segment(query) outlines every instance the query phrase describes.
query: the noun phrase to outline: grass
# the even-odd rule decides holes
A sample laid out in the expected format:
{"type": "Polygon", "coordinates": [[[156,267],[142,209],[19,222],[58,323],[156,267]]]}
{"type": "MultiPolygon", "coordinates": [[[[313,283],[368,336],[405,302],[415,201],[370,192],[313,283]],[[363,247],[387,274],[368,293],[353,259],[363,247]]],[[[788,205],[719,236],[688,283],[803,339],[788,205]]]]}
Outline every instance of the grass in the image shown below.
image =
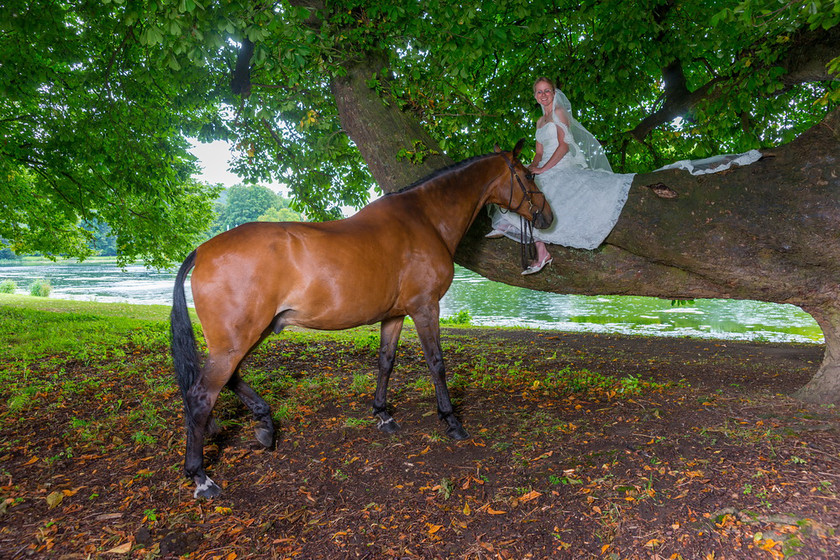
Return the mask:
{"type": "Polygon", "coordinates": [[[52,355],[66,353],[77,359],[88,361],[95,357],[107,357],[134,335],[137,339],[150,336],[149,328],[157,332],[156,339],[160,340],[166,326],[162,321],[151,322],[145,319],[122,315],[119,310],[111,308],[109,304],[90,304],[90,302],[71,302],[60,300],[42,300],[37,298],[2,294],[0,298],[0,339],[3,343],[0,347],[0,360],[22,360],[29,361],[52,355]]]}
{"type": "MultiPolygon", "coordinates": [[[[35,363],[75,361],[93,365],[124,358],[128,352],[151,355],[149,365],[168,367],[168,306],[43,299],[22,295],[0,294],[0,360],[7,371],[11,363],[15,372],[0,371],[0,379],[15,388],[9,397],[9,406],[18,410],[26,407],[32,396],[44,388],[45,379],[32,380],[28,369],[35,363]]],[[[262,344],[255,353],[255,358],[279,353],[285,359],[320,358],[323,341],[336,342],[340,348],[334,362],[335,366],[294,378],[287,371],[256,368],[249,375],[249,380],[257,390],[294,397],[297,402],[288,402],[290,410],[347,391],[359,396],[372,394],[376,376],[368,372],[350,372],[347,378],[341,378],[335,370],[344,370],[344,356],[354,352],[375,356],[378,349],[378,329],[375,325],[335,332],[298,331],[291,329],[272,339],[283,344],[262,344]]],[[[455,389],[469,385],[487,389],[521,386],[544,394],[600,394],[610,396],[630,396],[659,387],[655,384],[632,376],[617,378],[586,370],[573,370],[568,367],[531,372],[516,352],[506,348],[480,353],[468,340],[448,339],[444,346],[471,356],[466,361],[467,365],[456,366],[449,371],[450,384],[455,389]]],[[[434,393],[426,373],[415,331],[410,328],[404,331],[400,346],[401,364],[409,357],[419,375],[411,383],[413,390],[426,397],[434,393]]],[[[171,390],[171,380],[143,373],[144,378],[152,393],[160,394],[171,390]]],[[[62,379],[64,389],[69,392],[80,390],[62,379]]],[[[193,321],[199,332],[200,327],[193,315],[193,321]]]]}
{"type": "MultiPolygon", "coordinates": [[[[171,368],[168,347],[168,306],[57,300],[0,293],[0,428],[17,421],[22,414],[37,410],[67,418],[67,445],[49,452],[57,461],[88,447],[154,446],[170,441],[172,424],[178,424],[182,405],[171,368]],[[122,436],[109,436],[115,426],[123,426],[122,436]]],[[[335,332],[322,332],[291,329],[270,338],[256,351],[242,372],[247,381],[271,402],[274,419],[281,423],[307,422],[306,417],[326,404],[346,398],[362,402],[370,399],[375,388],[378,326],[367,326],[335,332]]],[[[451,336],[446,338],[445,351],[462,356],[448,372],[450,388],[456,393],[469,390],[520,391],[549,396],[582,395],[626,399],[661,386],[632,376],[612,377],[586,370],[544,368],[531,372],[518,346],[478,346],[470,336],[451,336]]],[[[405,328],[400,345],[399,381],[392,385],[391,399],[416,398],[433,399],[434,391],[414,328],[405,328]]],[[[221,425],[245,426],[250,418],[231,391],[223,391],[216,412],[221,425]]],[[[525,432],[575,432],[579,427],[550,418],[531,418],[520,427],[525,432]]],[[[345,427],[362,427],[370,420],[348,419],[345,427]]],[[[193,318],[200,345],[203,341],[197,321],[193,318]]]]}

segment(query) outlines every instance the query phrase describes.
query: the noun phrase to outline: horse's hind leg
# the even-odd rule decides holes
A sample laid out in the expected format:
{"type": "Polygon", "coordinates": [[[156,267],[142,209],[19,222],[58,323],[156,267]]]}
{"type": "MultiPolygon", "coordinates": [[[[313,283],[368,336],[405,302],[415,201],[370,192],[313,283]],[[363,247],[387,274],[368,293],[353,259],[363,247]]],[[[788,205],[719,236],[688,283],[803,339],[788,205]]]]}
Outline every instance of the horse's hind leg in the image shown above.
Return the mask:
{"type": "Polygon", "coordinates": [[[235,372],[227,385],[242,401],[251,411],[257,423],[255,430],[256,438],[260,444],[269,449],[273,448],[274,444],[275,430],[269,405],[248,385],[242,380],[238,372],[235,372]]]}
{"type": "Polygon", "coordinates": [[[214,406],[221,390],[228,381],[242,357],[229,356],[222,360],[217,361],[211,352],[197,380],[186,393],[185,405],[187,420],[187,434],[185,462],[185,474],[195,482],[196,488],[194,494],[195,498],[212,498],[221,494],[221,488],[205,473],[203,449],[205,436],[214,406]]]}
{"type": "Polygon", "coordinates": [[[381,324],[379,359],[379,370],[375,395],[373,405],[373,414],[379,420],[378,428],[385,433],[392,434],[398,431],[400,427],[387,410],[387,391],[389,379],[394,367],[397,347],[404,320],[404,316],[383,320],[381,324]]]}

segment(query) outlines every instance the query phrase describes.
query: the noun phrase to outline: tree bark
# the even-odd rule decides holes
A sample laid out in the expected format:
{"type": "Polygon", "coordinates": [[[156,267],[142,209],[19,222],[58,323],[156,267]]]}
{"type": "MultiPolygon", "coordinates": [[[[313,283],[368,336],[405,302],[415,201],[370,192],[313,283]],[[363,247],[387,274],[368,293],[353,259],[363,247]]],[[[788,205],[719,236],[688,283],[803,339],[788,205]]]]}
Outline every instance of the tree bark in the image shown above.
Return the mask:
{"type": "Polygon", "coordinates": [[[359,149],[375,180],[385,192],[392,192],[408,185],[443,167],[453,163],[413,116],[402,111],[395,101],[386,102],[387,98],[368,85],[372,78],[387,90],[390,74],[386,69],[386,57],[384,53],[373,53],[364,59],[351,61],[345,64],[346,75],[331,82],[342,126],[359,149]],[[401,150],[409,153],[420,151],[426,154],[417,158],[413,163],[398,159],[401,150]]]}

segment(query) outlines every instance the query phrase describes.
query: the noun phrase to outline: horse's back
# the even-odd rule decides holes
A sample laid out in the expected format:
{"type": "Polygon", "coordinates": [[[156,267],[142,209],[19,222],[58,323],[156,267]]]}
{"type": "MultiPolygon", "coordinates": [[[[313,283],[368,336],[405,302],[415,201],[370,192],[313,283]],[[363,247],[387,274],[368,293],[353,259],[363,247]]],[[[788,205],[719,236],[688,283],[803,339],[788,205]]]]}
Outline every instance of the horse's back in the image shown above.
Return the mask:
{"type": "Polygon", "coordinates": [[[418,290],[435,292],[435,285],[441,283],[441,274],[427,264],[414,245],[411,233],[400,229],[385,233],[371,221],[347,219],[334,222],[314,223],[248,223],[221,234],[198,247],[192,282],[193,298],[200,318],[223,308],[224,314],[239,322],[267,323],[277,317],[282,323],[331,330],[378,322],[386,317],[408,313],[418,290]]]}

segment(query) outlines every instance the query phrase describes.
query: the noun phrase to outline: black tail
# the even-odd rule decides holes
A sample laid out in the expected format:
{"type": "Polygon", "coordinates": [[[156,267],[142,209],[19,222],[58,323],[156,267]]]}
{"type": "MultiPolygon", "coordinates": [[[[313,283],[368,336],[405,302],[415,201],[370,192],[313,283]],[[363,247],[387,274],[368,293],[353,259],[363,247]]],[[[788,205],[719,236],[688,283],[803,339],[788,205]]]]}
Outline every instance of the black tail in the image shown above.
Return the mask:
{"type": "Polygon", "coordinates": [[[184,285],[187,275],[194,266],[196,254],[194,250],[188,256],[177,273],[173,295],[173,305],[170,317],[171,331],[171,351],[177,380],[183,397],[187,422],[191,422],[191,415],[187,403],[187,392],[197,379],[199,371],[198,356],[195,337],[186,302],[184,285]]]}

